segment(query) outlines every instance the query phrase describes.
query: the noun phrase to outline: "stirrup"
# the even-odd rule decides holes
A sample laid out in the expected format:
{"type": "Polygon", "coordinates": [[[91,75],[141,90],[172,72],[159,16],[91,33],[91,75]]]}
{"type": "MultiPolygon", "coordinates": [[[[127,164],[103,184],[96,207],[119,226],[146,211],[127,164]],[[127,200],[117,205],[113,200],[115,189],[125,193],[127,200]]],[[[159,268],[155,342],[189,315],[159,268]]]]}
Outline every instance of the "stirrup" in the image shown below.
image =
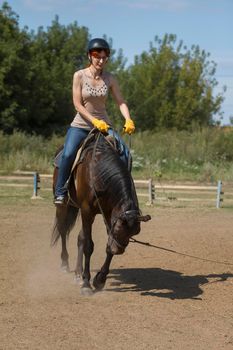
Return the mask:
{"type": "Polygon", "coordinates": [[[57,205],[65,205],[66,203],[66,196],[59,195],[61,196],[56,196],[54,199],[54,204],[57,205]]]}

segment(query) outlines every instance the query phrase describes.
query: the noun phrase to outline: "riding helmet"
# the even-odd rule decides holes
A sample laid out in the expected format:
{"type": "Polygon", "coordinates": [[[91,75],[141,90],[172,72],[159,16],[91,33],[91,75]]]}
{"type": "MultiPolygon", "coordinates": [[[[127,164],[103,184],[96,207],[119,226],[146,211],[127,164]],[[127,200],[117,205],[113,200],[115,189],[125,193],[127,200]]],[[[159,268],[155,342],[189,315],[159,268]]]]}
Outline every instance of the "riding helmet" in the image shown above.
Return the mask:
{"type": "Polygon", "coordinates": [[[104,39],[100,38],[94,38],[88,43],[88,47],[87,49],[88,53],[93,50],[102,50],[106,51],[107,55],[111,54],[110,53],[110,48],[108,44],[104,39]]]}

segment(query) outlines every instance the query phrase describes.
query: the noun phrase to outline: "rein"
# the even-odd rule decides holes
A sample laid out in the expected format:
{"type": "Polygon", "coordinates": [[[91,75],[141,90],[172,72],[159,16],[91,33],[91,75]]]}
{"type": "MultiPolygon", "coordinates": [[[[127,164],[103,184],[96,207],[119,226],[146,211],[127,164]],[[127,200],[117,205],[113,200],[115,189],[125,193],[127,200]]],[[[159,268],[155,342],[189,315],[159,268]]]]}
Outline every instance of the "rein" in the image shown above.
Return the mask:
{"type": "Polygon", "coordinates": [[[225,262],[208,259],[195,256],[183,253],[170,249],[158,246],[151,244],[148,242],[144,242],[137,240],[133,238],[130,238],[130,243],[136,243],[150,247],[151,247],[162,250],[179,255],[203,261],[208,262],[219,264],[221,264],[229,266],[233,266],[233,263],[229,262],[225,262]]]}
{"type": "MultiPolygon", "coordinates": [[[[98,206],[100,211],[102,215],[109,234],[112,232],[113,227],[114,226],[110,227],[107,221],[106,217],[102,208],[96,191],[94,182],[93,177],[93,173],[91,170],[91,179],[92,187],[98,206]]],[[[94,163],[96,152],[97,147],[101,134],[101,132],[99,132],[96,139],[93,149],[91,163],[92,164],[94,163]]]]}
{"type": "MultiPolygon", "coordinates": [[[[107,228],[108,232],[112,231],[111,230],[105,216],[104,212],[102,208],[96,191],[95,188],[93,177],[93,173],[91,170],[91,178],[92,188],[97,201],[98,206],[103,217],[105,224],[107,228]]],[[[93,164],[94,163],[96,151],[98,143],[101,133],[99,132],[96,139],[93,150],[92,155],[91,164],[93,164]]]]}

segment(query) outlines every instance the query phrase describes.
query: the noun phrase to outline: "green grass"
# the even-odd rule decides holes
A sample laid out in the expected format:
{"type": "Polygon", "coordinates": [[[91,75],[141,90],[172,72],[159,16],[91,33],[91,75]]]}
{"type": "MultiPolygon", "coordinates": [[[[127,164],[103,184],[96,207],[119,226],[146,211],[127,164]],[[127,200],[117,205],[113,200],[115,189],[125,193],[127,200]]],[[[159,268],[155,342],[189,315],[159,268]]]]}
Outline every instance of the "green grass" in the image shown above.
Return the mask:
{"type": "Polygon", "coordinates": [[[226,181],[232,181],[233,175],[233,128],[228,130],[213,128],[207,128],[191,132],[183,131],[179,132],[175,130],[171,131],[166,130],[155,133],[147,132],[135,134],[132,144],[134,163],[134,176],[138,178],[151,177],[155,179],[172,180],[184,181],[185,180],[203,182],[215,182],[219,179],[226,181]]]}
{"type": "Polygon", "coordinates": [[[43,198],[33,199],[32,200],[33,188],[9,187],[5,187],[1,186],[0,189],[0,206],[15,206],[18,208],[19,206],[23,206],[23,207],[27,206],[44,205],[52,204],[53,202],[52,191],[51,192],[43,191],[43,190],[38,194],[43,198]]]}
{"type": "MultiPolygon", "coordinates": [[[[210,182],[214,183],[219,179],[226,181],[232,181],[233,177],[233,128],[226,129],[220,128],[205,128],[192,131],[194,132],[171,130],[162,130],[158,132],[138,132],[131,136],[132,145],[131,150],[133,157],[133,174],[134,178],[153,178],[154,180],[171,181],[187,181],[210,182]]],[[[29,171],[37,171],[40,173],[52,173],[53,169],[53,161],[54,155],[57,149],[64,141],[64,137],[54,135],[50,138],[46,139],[40,136],[31,135],[27,135],[21,132],[16,132],[11,135],[5,135],[0,132],[0,169],[1,173],[9,174],[16,170],[29,171]]],[[[124,136],[126,143],[129,143],[129,137],[124,136]]]]}

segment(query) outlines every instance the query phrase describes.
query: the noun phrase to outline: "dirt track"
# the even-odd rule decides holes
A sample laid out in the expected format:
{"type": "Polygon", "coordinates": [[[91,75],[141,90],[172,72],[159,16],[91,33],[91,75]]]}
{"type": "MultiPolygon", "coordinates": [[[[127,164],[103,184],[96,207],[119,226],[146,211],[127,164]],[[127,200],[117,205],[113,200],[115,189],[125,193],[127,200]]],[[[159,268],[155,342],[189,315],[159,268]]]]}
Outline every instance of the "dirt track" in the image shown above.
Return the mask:
{"type": "MultiPolygon", "coordinates": [[[[64,350],[121,349],[209,349],[233,349],[233,239],[232,233],[233,211],[222,209],[143,208],[144,213],[151,213],[153,220],[142,225],[142,231],[137,238],[155,245],[198,257],[218,261],[230,261],[232,265],[227,265],[200,260],[155,248],[132,244],[128,248],[125,254],[114,258],[105,290],[89,298],[81,296],[77,285],[73,283],[73,274],[65,274],[60,271],[60,245],[53,249],[49,247],[50,230],[53,220],[54,207],[47,202],[39,201],[19,208],[5,204],[0,207],[0,230],[1,234],[0,249],[1,268],[0,301],[0,349],[60,349],[64,350]]],[[[92,275],[103,263],[106,239],[103,221],[99,216],[94,226],[95,251],[92,260],[92,275]]],[[[79,221],[69,240],[70,265],[74,268],[76,256],[76,235],[80,227],[79,221]]]]}

